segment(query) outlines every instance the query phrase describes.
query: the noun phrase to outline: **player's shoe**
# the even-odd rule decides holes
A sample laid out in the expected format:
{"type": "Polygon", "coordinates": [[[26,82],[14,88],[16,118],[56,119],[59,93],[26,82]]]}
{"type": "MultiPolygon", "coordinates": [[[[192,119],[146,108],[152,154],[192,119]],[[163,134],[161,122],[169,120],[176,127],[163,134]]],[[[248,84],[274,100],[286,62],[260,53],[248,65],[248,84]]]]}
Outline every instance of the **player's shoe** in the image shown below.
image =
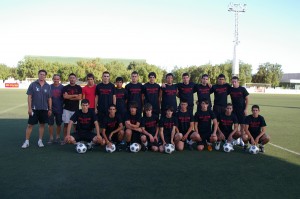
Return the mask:
{"type": "Polygon", "coordinates": [[[214,150],[213,149],[211,144],[208,144],[207,146],[207,150],[210,151],[214,150]]]}
{"type": "Polygon", "coordinates": [[[88,150],[92,150],[93,148],[94,143],[92,141],[87,143],[87,148],[88,150]]]}
{"type": "Polygon", "coordinates": [[[244,147],[245,144],[242,138],[240,138],[240,144],[239,145],[243,147],[244,147]]]}
{"type": "Polygon", "coordinates": [[[42,141],[43,140],[39,140],[38,142],[38,146],[41,148],[42,147],[44,147],[44,145],[42,141]]]}
{"type": "Polygon", "coordinates": [[[244,144],[243,149],[245,152],[248,150],[248,144],[244,144]]]}
{"type": "Polygon", "coordinates": [[[24,149],[29,147],[29,141],[25,141],[22,146],[23,150],[24,149]]]}
{"type": "Polygon", "coordinates": [[[148,150],[148,147],[143,144],[141,144],[141,150],[145,152],[148,150]]]}
{"type": "Polygon", "coordinates": [[[264,153],[265,152],[264,147],[261,143],[259,146],[259,152],[264,153]]]}
{"type": "Polygon", "coordinates": [[[221,142],[216,142],[215,145],[215,150],[220,150],[220,148],[221,142]]]}

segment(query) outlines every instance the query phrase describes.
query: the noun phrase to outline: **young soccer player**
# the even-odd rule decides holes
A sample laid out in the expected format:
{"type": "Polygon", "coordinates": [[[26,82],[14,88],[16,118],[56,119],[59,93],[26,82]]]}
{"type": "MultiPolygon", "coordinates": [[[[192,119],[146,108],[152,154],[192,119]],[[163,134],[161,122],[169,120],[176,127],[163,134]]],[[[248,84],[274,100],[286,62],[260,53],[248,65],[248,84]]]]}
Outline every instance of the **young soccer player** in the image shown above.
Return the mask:
{"type": "Polygon", "coordinates": [[[174,77],[172,73],[168,73],[166,76],[166,83],[161,88],[160,94],[161,100],[161,115],[165,116],[165,111],[167,106],[169,105],[169,106],[173,107],[173,110],[177,110],[177,102],[176,97],[178,92],[177,85],[175,84],[173,84],[173,79],[174,77]]]}
{"type": "Polygon", "coordinates": [[[200,137],[198,133],[194,132],[194,119],[193,114],[189,111],[188,110],[188,103],[185,99],[180,102],[180,108],[178,112],[175,115],[178,121],[178,125],[177,132],[174,139],[175,141],[176,149],[180,151],[184,150],[184,146],[185,142],[188,145],[190,150],[192,150],[192,144],[200,141],[200,137]]]}
{"type": "Polygon", "coordinates": [[[225,113],[223,113],[218,116],[218,129],[217,133],[218,141],[215,146],[215,149],[218,150],[220,149],[220,145],[221,141],[225,141],[232,142],[234,138],[235,139],[238,139],[241,135],[239,130],[238,132],[238,121],[235,114],[233,112],[233,107],[231,103],[228,103],[226,107],[225,113]]]}
{"type": "Polygon", "coordinates": [[[211,86],[208,84],[209,80],[209,76],[207,74],[203,74],[201,78],[201,83],[199,84],[195,84],[194,91],[195,92],[197,93],[198,101],[199,103],[197,105],[197,110],[199,110],[201,109],[201,105],[199,104],[203,99],[207,99],[209,101],[209,105],[208,109],[211,110],[212,105],[211,104],[210,92],[211,86]]]}
{"type": "Polygon", "coordinates": [[[128,93],[126,89],[122,87],[123,83],[123,78],[121,77],[117,77],[116,80],[115,84],[116,84],[115,94],[116,96],[116,101],[117,115],[120,115],[122,119],[124,119],[126,115],[127,111],[127,103],[128,93]]]}
{"type": "Polygon", "coordinates": [[[158,125],[159,120],[157,115],[153,114],[152,113],[152,105],[148,103],[147,102],[144,106],[144,110],[145,114],[142,119],[141,124],[142,133],[141,140],[143,146],[144,144],[145,151],[148,147],[149,148],[153,151],[156,152],[158,151],[158,134],[159,130],[158,125]]]}
{"type": "Polygon", "coordinates": [[[109,115],[106,117],[105,117],[101,125],[102,131],[102,135],[105,141],[105,144],[111,147],[111,144],[114,143],[116,144],[116,147],[118,151],[121,151],[121,147],[120,144],[123,139],[124,135],[123,124],[122,119],[120,116],[116,115],[117,109],[116,110],[116,105],[113,104],[109,106],[109,111],[108,109],[109,115]]]}
{"type": "MultiPolygon", "coordinates": [[[[126,85],[125,88],[127,90],[128,94],[128,102],[130,102],[135,101],[137,104],[137,110],[139,115],[141,115],[142,109],[142,84],[138,82],[139,75],[138,74],[136,71],[133,71],[131,74],[131,82],[126,85]]],[[[130,104],[131,103],[127,104],[128,108],[129,111],[130,107],[130,104]]]]}
{"type": "Polygon", "coordinates": [[[87,79],[87,84],[86,86],[82,88],[82,98],[84,99],[88,99],[90,103],[89,108],[93,110],[94,112],[95,110],[95,97],[96,85],[94,79],[94,75],[92,73],[88,73],[90,74],[87,74],[86,81],[87,79]]]}
{"type": "Polygon", "coordinates": [[[105,141],[101,138],[99,126],[96,115],[95,115],[94,111],[90,110],[89,107],[89,102],[86,98],[81,101],[81,110],[77,110],[72,116],[69,121],[67,131],[67,135],[64,141],[71,144],[75,144],[80,141],[84,141],[89,142],[88,147],[90,149],[91,149],[93,144],[98,143],[102,145],[104,145],[105,141]],[[72,125],[77,122],[76,131],[71,134],[71,131],[72,125]],[[92,131],[95,126],[96,132],[96,134],[92,131]]]}
{"type": "Polygon", "coordinates": [[[159,146],[159,150],[160,152],[164,152],[164,146],[167,144],[173,144],[175,147],[174,138],[175,134],[177,125],[178,125],[177,120],[173,115],[174,109],[173,111],[173,107],[169,106],[167,106],[166,111],[166,115],[161,118],[159,122],[159,128],[160,133],[161,145],[159,146]]]}
{"type": "Polygon", "coordinates": [[[200,152],[201,151],[203,150],[205,145],[207,145],[208,150],[211,151],[212,149],[212,143],[215,143],[217,140],[217,134],[216,136],[218,124],[217,120],[213,111],[209,110],[208,109],[209,104],[208,100],[204,99],[201,102],[201,110],[197,111],[194,118],[195,122],[195,133],[199,133],[201,140],[198,144],[197,148],[200,152]],[[213,124],[213,132],[212,129],[212,122],[213,124]]]}
{"type": "Polygon", "coordinates": [[[248,144],[249,140],[252,145],[256,144],[255,145],[259,144],[259,146],[260,152],[264,153],[264,145],[268,143],[270,140],[270,136],[266,134],[266,123],[264,117],[259,114],[260,112],[260,107],[257,105],[253,105],[251,109],[252,110],[252,114],[247,116],[245,120],[245,133],[243,136],[243,140],[245,143],[244,149],[248,148],[247,147],[247,142],[248,144]]]}
{"type": "Polygon", "coordinates": [[[141,120],[141,116],[142,115],[138,114],[138,104],[134,101],[132,102],[130,102],[129,109],[129,113],[127,113],[125,120],[125,124],[126,128],[125,132],[127,148],[126,149],[129,153],[130,151],[130,144],[132,143],[136,143],[141,144],[141,138],[140,140],[141,134],[141,130],[140,126],[141,120]]]}
{"type": "Polygon", "coordinates": [[[190,77],[188,73],[183,73],[182,76],[182,82],[177,84],[178,92],[178,96],[180,100],[180,101],[185,100],[187,100],[188,104],[188,112],[189,110],[192,114],[193,112],[194,100],[195,84],[192,82],[190,82],[190,77]]]}

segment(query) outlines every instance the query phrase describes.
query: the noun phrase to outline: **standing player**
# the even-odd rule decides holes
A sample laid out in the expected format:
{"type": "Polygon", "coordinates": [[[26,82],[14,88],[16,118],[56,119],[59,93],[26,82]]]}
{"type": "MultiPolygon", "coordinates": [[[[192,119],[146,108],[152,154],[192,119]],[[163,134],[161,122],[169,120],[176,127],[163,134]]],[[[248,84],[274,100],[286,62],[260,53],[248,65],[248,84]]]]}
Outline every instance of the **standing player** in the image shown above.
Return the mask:
{"type": "Polygon", "coordinates": [[[149,82],[144,84],[143,87],[143,94],[145,98],[144,100],[144,104],[149,103],[151,104],[153,109],[152,112],[154,114],[158,116],[160,112],[160,104],[161,104],[159,95],[160,91],[160,87],[156,82],[155,84],[156,77],[156,73],[152,72],[151,72],[148,74],[149,82]]]}
{"type": "Polygon", "coordinates": [[[44,145],[42,141],[43,136],[45,127],[45,123],[48,123],[48,117],[51,115],[52,111],[52,107],[51,90],[50,86],[45,80],[47,73],[45,70],[39,70],[38,73],[38,80],[35,81],[31,83],[27,91],[28,99],[27,97],[28,103],[28,113],[29,117],[28,121],[28,125],[26,129],[26,139],[21,148],[25,148],[29,147],[29,142],[30,136],[32,132],[33,126],[38,123],[40,124],[39,127],[39,135],[38,146],[40,147],[44,147],[44,145]]]}
{"type": "MultiPolygon", "coordinates": [[[[237,117],[239,125],[240,125],[241,137],[244,133],[244,130],[245,118],[247,115],[247,110],[249,102],[249,94],[245,88],[240,86],[239,83],[239,78],[235,76],[231,78],[232,86],[234,87],[231,87],[230,92],[231,99],[233,106],[233,111],[237,117]]],[[[242,139],[240,138],[239,137],[238,143],[239,143],[243,146],[244,144],[242,139]]]]}
{"type": "Polygon", "coordinates": [[[75,144],[80,141],[84,141],[89,142],[88,147],[90,149],[92,148],[92,144],[94,144],[98,143],[102,145],[104,145],[104,141],[101,136],[100,133],[99,126],[96,115],[95,114],[90,108],[89,110],[89,102],[86,98],[81,101],[81,110],[77,110],[72,116],[69,121],[67,131],[67,135],[64,141],[71,144],[75,144]],[[71,134],[71,130],[73,123],[77,123],[75,132],[71,134]],[[96,135],[93,131],[92,133],[94,126],[96,130],[96,135]]]}
{"type": "Polygon", "coordinates": [[[103,122],[101,125],[102,130],[102,134],[106,144],[107,145],[110,147],[111,147],[112,142],[115,143],[118,151],[121,151],[120,144],[123,139],[124,135],[123,124],[121,117],[116,115],[117,110],[116,105],[112,104],[110,104],[108,112],[109,112],[108,116],[104,118],[103,122]]]}
{"type": "Polygon", "coordinates": [[[211,93],[214,93],[214,103],[213,110],[216,116],[217,116],[220,114],[225,112],[225,109],[227,105],[227,95],[229,95],[231,86],[227,83],[225,81],[225,75],[221,74],[218,77],[217,84],[213,85],[211,89],[211,93]]]}
{"type": "Polygon", "coordinates": [[[110,81],[110,74],[108,71],[104,71],[102,75],[102,82],[97,85],[96,88],[96,93],[95,102],[96,108],[95,110],[98,115],[98,120],[100,124],[100,126],[102,122],[105,116],[106,117],[108,114],[108,110],[110,105],[112,104],[116,104],[115,87],[110,81]]]}
{"type": "Polygon", "coordinates": [[[136,143],[141,144],[141,139],[140,141],[141,133],[140,125],[141,121],[141,116],[142,115],[138,114],[138,104],[134,101],[130,103],[129,108],[130,106],[129,111],[125,119],[125,123],[126,129],[125,131],[127,148],[126,149],[129,153],[130,151],[130,144],[132,143],[136,143]]]}
{"type": "Polygon", "coordinates": [[[95,94],[96,86],[94,80],[94,75],[92,73],[88,73],[86,78],[87,80],[87,84],[86,86],[82,88],[82,95],[83,99],[88,99],[90,103],[89,108],[93,110],[94,112],[95,110],[95,94]]]}
{"type": "Polygon", "coordinates": [[[194,90],[197,94],[198,99],[197,110],[200,110],[201,108],[200,102],[204,99],[206,99],[210,102],[209,103],[208,109],[211,110],[212,105],[211,103],[210,92],[211,86],[208,84],[209,80],[209,76],[207,74],[203,74],[201,79],[201,83],[199,84],[195,84],[194,90]]]}
{"type": "MultiPolygon", "coordinates": [[[[82,98],[82,88],[78,85],[76,84],[76,80],[77,80],[76,76],[74,73],[70,73],[72,74],[69,74],[69,81],[70,83],[63,88],[64,107],[63,112],[62,119],[64,123],[64,138],[65,138],[67,134],[67,130],[69,122],[71,117],[75,112],[75,111],[79,110],[79,102],[82,98]]],[[[60,144],[64,145],[65,143],[64,141],[60,144]]]]}
{"type": "Polygon", "coordinates": [[[123,83],[123,78],[121,77],[117,77],[116,80],[116,88],[115,90],[116,100],[117,114],[121,116],[122,119],[124,119],[126,115],[127,111],[127,101],[128,93],[126,89],[122,87],[123,83]]]}
{"type": "Polygon", "coordinates": [[[126,85],[125,88],[127,90],[128,94],[128,109],[130,109],[130,103],[134,101],[137,103],[137,108],[138,114],[141,114],[142,108],[142,84],[138,82],[138,77],[139,79],[138,73],[135,71],[134,70],[131,74],[131,82],[126,85]]]}
{"type": "Polygon", "coordinates": [[[218,117],[218,131],[217,133],[218,141],[215,146],[215,149],[218,150],[220,149],[220,145],[221,141],[225,141],[232,142],[234,138],[235,139],[239,138],[241,135],[239,131],[238,130],[238,121],[235,114],[233,112],[233,107],[231,103],[228,103],[226,109],[225,113],[221,113],[218,117]]]}
{"type": "Polygon", "coordinates": [[[191,111],[189,112],[193,113],[194,99],[194,90],[195,84],[192,82],[190,82],[190,77],[188,73],[183,73],[182,76],[182,81],[184,82],[177,84],[178,92],[178,96],[180,100],[180,101],[185,100],[188,102],[188,111],[191,111]]]}
{"type": "Polygon", "coordinates": [[[54,129],[53,130],[54,122],[56,123],[56,138],[55,142],[58,143],[60,143],[60,136],[62,120],[63,106],[63,86],[60,82],[60,75],[58,74],[54,74],[52,80],[53,80],[53,84],[49,85],[51,86],[52,106],[52,113],[49,118],[48,128],[50,137],[48,143],[48,144],[52,144],[54,139],[53,137],[53,133],[54,129]]]}
{"type": "Polygon", "coordinates": [[[172,110],[177,110],[177,102],[176,97],[178,92],[177,85],[175,84],[173,84],[173,79],[174,77],[172,73],[168,73],[166,76],[166,84],[163,84],[165,85],[161,87],[160,95],[161,99],[161,111],[162,115],[165,115],[166,111],[166,108],[168,105],[172,107],[174,109],[172,110]]]}
{"type": "MultiPolygon", "coordinates": [[[[270,141],[270,137],[266,133],[266,125],[267,127],[265,120],[263,116],[259,115],[260,109],[258,105],[253,105],[251,109],[252,110],[252,114],[247,116],[245,120],[245,133],[243,136],[243,141],[247,144],[249,140],[251,143],[256,145],[259,144],[259,146],[260,152],[264,153],[264,145],[268,143],[270,141]]],[[[247,145],[245,145],[243,149],[247,149],[247,145]]]]}
{"type": "Polygon", "coordinates": [[[188,108],[188,103],[185,99],[180,102],[180,109],[175,115],[178,121],[178,133],[175,134],[175,142],[177,150],[182,151],[184,148],[184,143],[188,144],[190,150],[193,150],[192,145],[194,142],[198,142],[200,141],[200,137],[198,133],[194,132],[194,118],[192,113],[188,111],[187,106],[188,108]]]}
{"type": "Polygon", "coordinates": [[[141,141],[146,151],[148,147],[149,148],[154,152],[158,151],[158,133],[159,129],[158,126],[158,122],[159,120],[157,115],[153,114],[152,113],[152,105],[148,103],[147,102],[144,106],[145,115],[143,117],[141,121],[141,125],[142,133],[145,134],[141,136],[141,141]]]}
{"type": "Polygon", "coordinates": [[[162,142],[160,146],[159,145],[159,150],[160,152],[164,152],[164,146],[167,144],[172,144],[175,146],[174,140],[177,124],[178,126],[177,120],[173,115],[174,109],[173,111],[173,107],[169,106],[167,106],[166,111],[166,115],[161,118],[159,122],[159,127],[161,142],[162,142]]]}
{"type": "Polygon", "coordinates": [[[216,136],[218,126],[217,125],[217,120],[215,116],[214,112],[208,109],[209,104],[208,100],[204,99],[203,99],[201,103],[201,110],[197,111],[195,115],[195,132],[200,134],[201,140],[198,145],[197,148],[200,152],[201,151],[203,150],[205,145],[207,144],[207,147],[210,152],[212,149],[211,143],[213,143],[217,141],[217,134],[216,136]],[[211,127],[213,122],[213,132],[211,127]]]}

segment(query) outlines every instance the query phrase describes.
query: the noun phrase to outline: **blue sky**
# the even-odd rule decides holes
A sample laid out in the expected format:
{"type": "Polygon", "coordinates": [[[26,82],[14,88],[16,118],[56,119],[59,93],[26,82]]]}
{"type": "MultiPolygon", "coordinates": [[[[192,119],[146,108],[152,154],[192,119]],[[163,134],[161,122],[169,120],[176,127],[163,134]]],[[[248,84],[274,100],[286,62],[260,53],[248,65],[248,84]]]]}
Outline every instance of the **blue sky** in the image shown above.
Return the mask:
{"type": "MultiPolygon", "coordinates": [[[[218,0],[87,0],[54,0],[50,1],[38,0],[1,0],[0,5],[0,62],[12,66],[17,66],[17,62],[27,55],[68,56],[115,58],[135,58],[146,59],[148,63],[157,65],[170,71],[175,66],[184,67],[192,65],[199,65],[208,63],[219,64],[232,59],[234,34],[234,14],[227,11],[230,1],[218,0]]],[[[299,62],[298,58],[300,54],[300,36],[299,15],[300,1],[266,0],[262,1],[256,0],[246,0],[233,3],[243,3],[247,4],[246,12],[239,15],[239,37],[240,43],[238,49],[239,59],[246,63],[252,64],[254,74],[259,64],[267,62],[282,64],[284,72],[300,72],[299,62]]]]}

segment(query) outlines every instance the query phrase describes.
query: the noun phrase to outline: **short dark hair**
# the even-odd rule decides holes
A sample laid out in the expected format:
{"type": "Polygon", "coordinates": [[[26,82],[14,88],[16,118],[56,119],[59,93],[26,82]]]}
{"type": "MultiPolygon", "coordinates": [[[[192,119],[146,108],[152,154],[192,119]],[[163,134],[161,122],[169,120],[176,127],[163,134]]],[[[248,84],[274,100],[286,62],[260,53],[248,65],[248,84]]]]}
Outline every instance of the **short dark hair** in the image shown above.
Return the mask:
{"type": "Polygon", "coordinates": [[[151,72],[148,74],[148,78],[151,78],[149,77],[154,76],[156,79],[156,73],[155,72],[151,72]]]}
{"type": "Polygon", "coordinates": [[[234,76],[230,79],[234,80],[238,80],[240,79],[236,76],[234,76]]]}
{"type": "Polygon", "coordinates": [[[81,104],[90,104],[89,100],[87,99],[83,99],[81,102],[81,104]]]}
{"type": "Polygon", "coordinates": [[[60,74],[54,74],[52,78],[52,80],[55,76],[59,76],[57,77],[61,78],[60,74]]]}
{"type": "Polygon", "coordinates": [[[181,99],[180,101],[180,105],[182,103],[187,103],[189,102],[185,99],[181,99]]]}
{"type": "Polygon", "coordinates": [[[106,74],[110,75],[111,74],[107,71],[104,71],[102,74],[102,75],[106,74]]]}
{"type": "Polygon", "coordinates": [[[75,76],[76,77],[75,73],[70,73],[68,77],[73,76],[75,76]]]}
{"type": "Polygon", "coordinates": [[[168,111],[168,110],[174,112],[174,110],[173,106],[167,105],[165,110],[168,111]]]}
{"type": "Polygon", "coordinates": [[[226,78],[224,74],[219,74],[218,79],[221,78],[227,79],[226,78]]]}
{"type": "Polygon", "coordinates": [[[124,81],[122,77],[117,77],[116,79],[116,83],[117,82],[121,81],[123,84],[124,81]]]}
{"type": "Polygon", "coordinates": [[[138,108],[138,103],[135,101],[131,101],[129,105],[129,108],[138,108]]]}
{"type": "Polygon", "coordinates": [[[226,107],[229,106],[233,107],[233,104],[231,103],[227,103],[226,107]]]}
{"type": "Polygon", "coordinates": [[[137,71],[133,71],[131,74],[131,75],[135,74],[138,75],[138,72],[137,71]]]}
{"type": "Polygon", "coordinates": [[[259,111],[260,109],[259,105],[253,105],[251,109],[252,110],[255,108],[257,108],[259,111]]]}
{"type": "Polygon", "coordinates": [[[89,78],[93,78],[94,80],[94,75],[92,73],[88,73],[86,78],[88,79],[89,78]]]}
{"type": "Polygon", "coordinates": [[[42,72],[44,72],[46,76],[47,74],[46,70],[42,69],[38,71],[38,75],[39,74],[42,72]]]}
{"type": "Polygon", "coordinates": [[[200,103],[204,102],[205,104],[209,104],[209,100],[205,98],[203,98],[200,102],[200,103]]]}
{"type": "Polygon", "coordinates": [[[208,74],[203,74],[201,78],[208,77],[209,78],[208,74]]]}
{"type": "Polygon", "coordinates": [[[182,78],[184,76],[188,76],[189,78],[189,73],[186,72],[182,74],[182,78]]]}
{"type": "Polygon", "coordinates": [[[144,110],[146,111],[147,110],[152,110],[152,105],[150,103],[146,103],[144,106],[144,110]]]}
{"type": "Polygon", "coordinates": [[[174,77],[175,76],[171,73],[167,73],[166,75],[166,79],[169,75],[170,76],[174,77]]]}
{"type": "Polygon", "coordinates": [[[110,104],[108,108],[109,109],[112,107],[114,107],[116,110],[117,108],[115,104],[110,104]]]}

